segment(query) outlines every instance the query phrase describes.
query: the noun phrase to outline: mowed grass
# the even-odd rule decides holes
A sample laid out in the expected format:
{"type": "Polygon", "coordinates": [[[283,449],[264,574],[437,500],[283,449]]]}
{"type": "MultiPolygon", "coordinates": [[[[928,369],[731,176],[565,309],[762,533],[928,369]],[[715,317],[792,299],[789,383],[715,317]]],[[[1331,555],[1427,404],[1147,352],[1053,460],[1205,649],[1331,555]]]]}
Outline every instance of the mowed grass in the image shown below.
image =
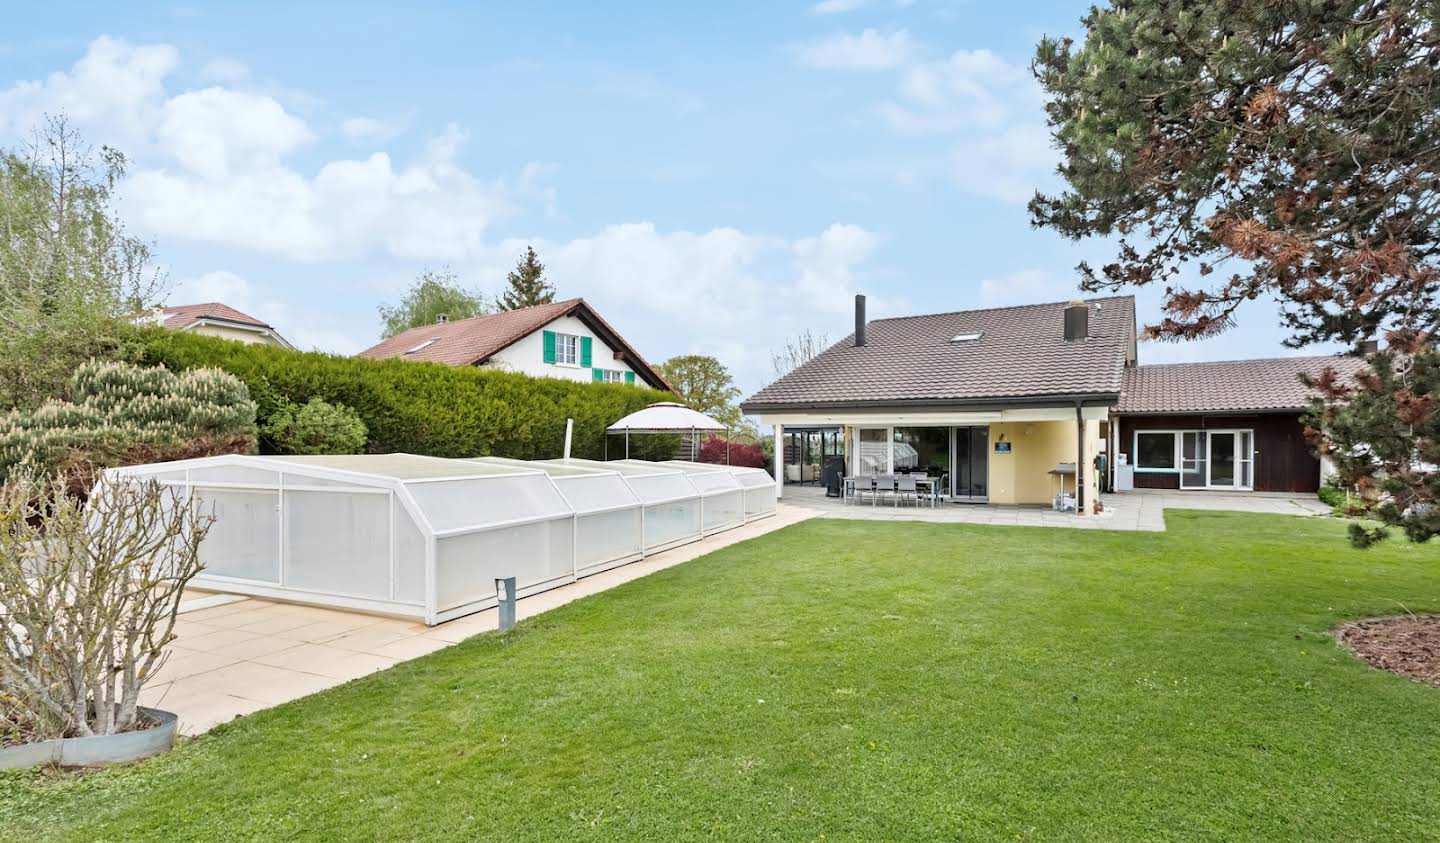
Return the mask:
{"type": "Polygon", "coordinates": [[[1393,542],[1363,553],[1346,546],[1343,523],[1325,519],[1171,511],[1167,534],[815,520],[733,547],[527,621],[506,636],[487,635],[357,682],[234,722],[150,762],[82,777],[9,773],[0,778],[0,834],[15,839],[710,840],[1422,839],[1440,834],[1440,691],[1371,669],[1335,646],[1328,631],[1346,617],[1440,609],[1440,549],[1393,542]]]}

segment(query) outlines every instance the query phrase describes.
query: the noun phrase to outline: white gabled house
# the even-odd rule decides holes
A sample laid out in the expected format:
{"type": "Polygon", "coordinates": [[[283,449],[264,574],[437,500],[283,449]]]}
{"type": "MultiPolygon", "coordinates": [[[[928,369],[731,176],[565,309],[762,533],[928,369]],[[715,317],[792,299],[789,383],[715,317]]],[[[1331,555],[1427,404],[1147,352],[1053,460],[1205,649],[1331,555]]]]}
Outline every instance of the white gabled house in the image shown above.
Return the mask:
{"type": "Polygon", "coordinates": [[[412,328],[361,352],[358,356],[373,359],[398,359],[444,363],[449,365],[490,367],[527,374],[581,381],[635,383],[671,392],[670,386],[659,373],[584,300],[580,298],[460,320],[441,320],[435,324],[412,328]]]}

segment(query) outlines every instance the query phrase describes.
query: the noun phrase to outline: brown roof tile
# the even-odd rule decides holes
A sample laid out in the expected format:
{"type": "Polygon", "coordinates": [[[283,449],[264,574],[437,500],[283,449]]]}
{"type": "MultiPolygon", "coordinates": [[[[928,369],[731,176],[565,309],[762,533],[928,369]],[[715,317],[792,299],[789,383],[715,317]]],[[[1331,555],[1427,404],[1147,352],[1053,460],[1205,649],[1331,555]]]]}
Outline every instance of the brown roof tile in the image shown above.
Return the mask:
{"type": "Polygon", "coordinates": [[[1123,296],[1090,300],[1089,339],[1078,343],[1064,340],[1064,302],[873,320],[867,324],[867,345],[855,348],[852,334],[742,403],[747,413],[796,408],[915,402],[962,404],[967,401],[1082,395],[1116,395],[1120,392],[1122,374],[1133,349],[1134,297],[1123,296]],[[951,342],[956,335],[980,332],[978,341],[951,342]]]}
{"type": "Polygon", "coordinates": [[[163,325],[168,328],[182,329],[202,319],[215,319],[274,330],[272,326],[263,321],[222,303],[212,302],[206,303],[170,306],[162,309],[163,325]]]}
{"type": "Polygon", "coordinates": [[[1354,357],[1320,356],[1152,365],[1133,367],[1125,372],[1124,385],[1117,412],[1124,414],[1174,414],[1285,411],[1304,410],[1308,405],[1311,391],[1298,380],[1301,372],[1317,376],[1327,365],[1345,377],[1351,377],[1364,366],[1364,360],[1354,357]]]}

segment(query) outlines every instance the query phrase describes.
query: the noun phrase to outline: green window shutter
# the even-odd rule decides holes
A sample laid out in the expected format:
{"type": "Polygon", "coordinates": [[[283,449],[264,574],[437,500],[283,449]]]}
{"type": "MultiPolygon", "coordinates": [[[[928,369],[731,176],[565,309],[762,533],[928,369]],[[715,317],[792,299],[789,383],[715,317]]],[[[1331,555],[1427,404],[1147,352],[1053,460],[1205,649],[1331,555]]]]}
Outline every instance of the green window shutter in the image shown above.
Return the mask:
{"type": "Polygon", "coordinates": [[[556,336],[555,332],[547,330],[543,332],[543,361],[548,364],[554,364],[556,361],[556,336]]]}
{"type": "Polygon", "coordinates": [[[627,384],[631,384],[635,383],[636,378],[636,374],[632,371],[627,371],[625,374],[625,381],[627,384]]]}
{"type": "Polygon", "coordinates": [[[604,380],[604,370],[599,368],[592,368],[592,381],[600,382],[604,380]]]}
{"type": "Polygon", "coordinates": [[[592,366],[592,338],[583,336],[580,339],[580,365],[585,367],[592,366]]]}

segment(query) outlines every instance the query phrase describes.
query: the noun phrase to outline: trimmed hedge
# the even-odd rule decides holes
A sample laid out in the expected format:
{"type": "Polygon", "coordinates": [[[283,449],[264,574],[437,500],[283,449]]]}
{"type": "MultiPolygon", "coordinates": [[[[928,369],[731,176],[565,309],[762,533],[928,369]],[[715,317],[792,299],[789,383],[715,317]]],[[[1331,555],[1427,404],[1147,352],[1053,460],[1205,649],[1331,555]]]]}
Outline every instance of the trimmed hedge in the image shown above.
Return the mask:
{"type": "Polygon", "coordinates": [[[355,409],[369,430],[368,451],[374,453],[403,452],[448,457],[501,456],[525,459],[556,458],[562,454],[566,418],[575,418],[572,454],[578,457],[602,458],[606,427],[623,416],[660,400],[674,400],[668,393],[632,385],[568,381],[472,367],[454,367],[435,363],[361,359],[257,345],[158,328],[140,329],[145,362],[179,371],[205,367],[223,369],[245,382],[258,406],[262,425],[287,400],[301,405],[316,397],[355,409]]]}

